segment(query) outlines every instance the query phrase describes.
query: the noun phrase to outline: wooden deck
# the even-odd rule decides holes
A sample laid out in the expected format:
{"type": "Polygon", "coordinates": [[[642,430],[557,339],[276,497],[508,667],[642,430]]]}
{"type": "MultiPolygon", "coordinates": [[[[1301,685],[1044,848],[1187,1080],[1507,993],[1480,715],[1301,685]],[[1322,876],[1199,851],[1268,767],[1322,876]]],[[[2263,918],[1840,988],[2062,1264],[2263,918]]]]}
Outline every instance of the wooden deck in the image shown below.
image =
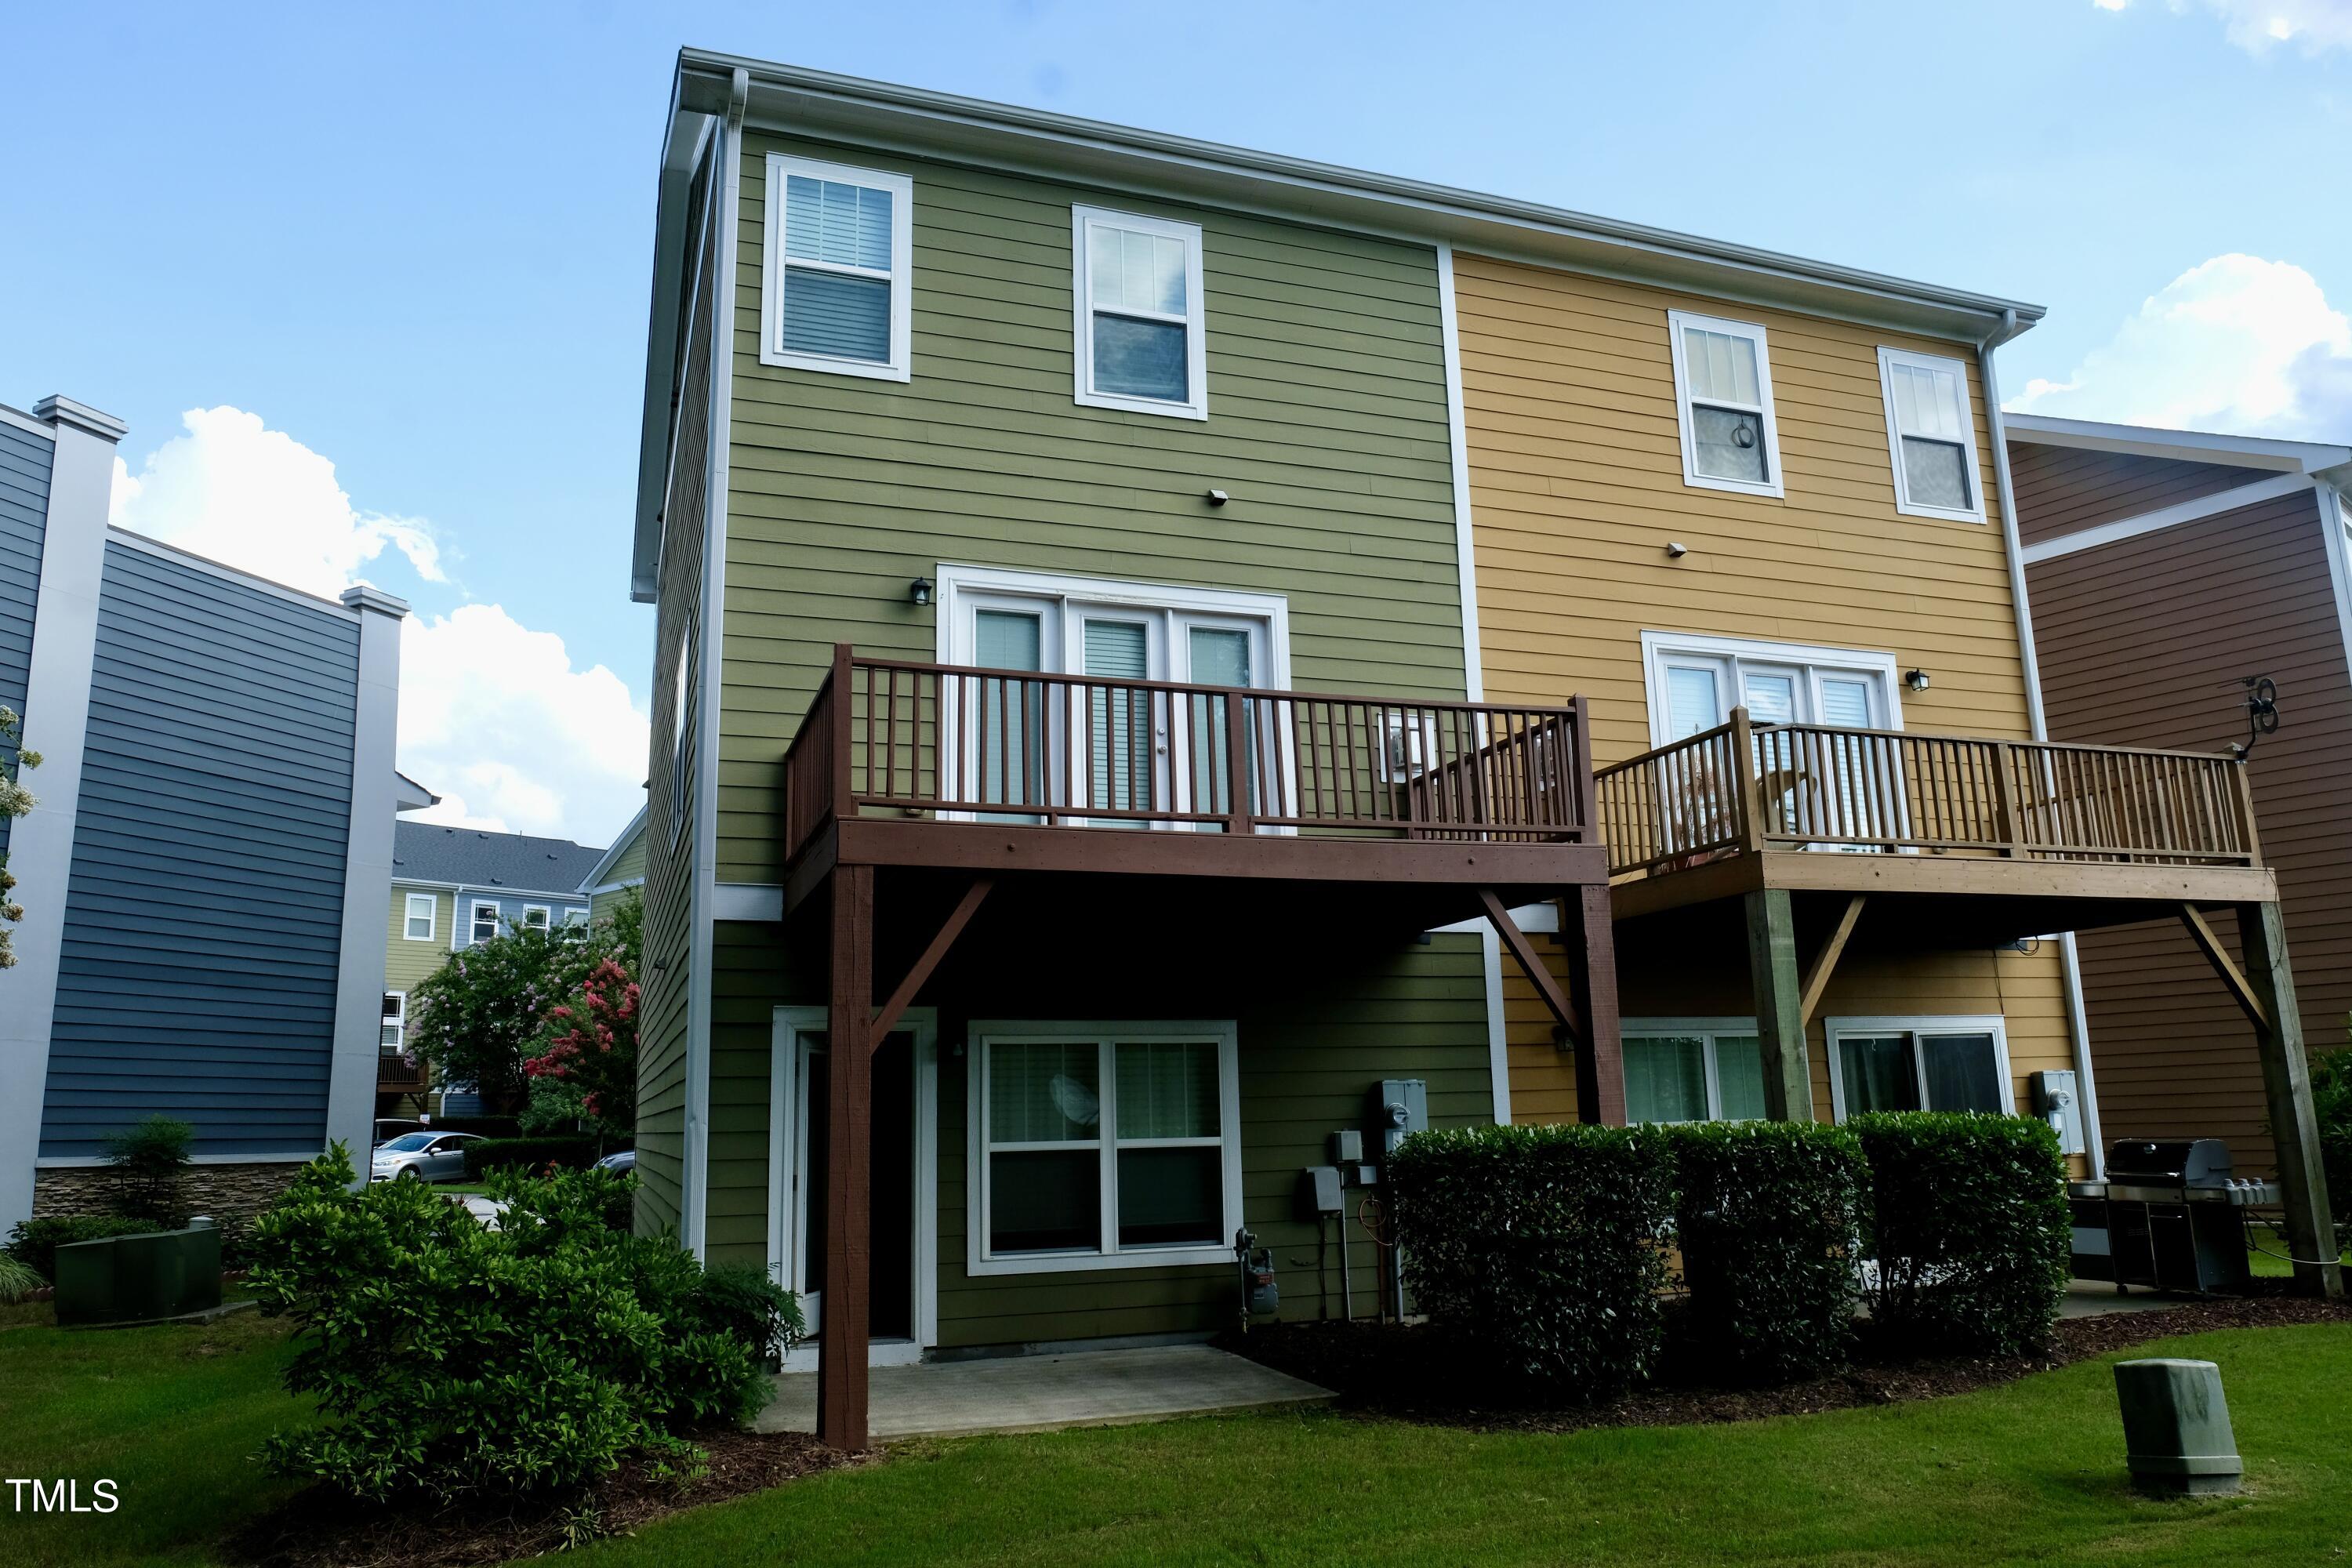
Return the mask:
{"type": "Polygon", "coordinates": [[[1953,946],[2170,917],[2184,904],[2210,907],[2274,900],[2276,879],[2263,864],[2243,766],[2231,755],[2006,741],[1812,725],[1756,725],[1738,709],[1730,722],[1598,772],[1595,784],[1601,828],[1609,847],[1613,913],[1622,921],[1774,889],[1830,901],[1856,895],[1897,899],[1911,909],[1923,942],[1953,946]]]}

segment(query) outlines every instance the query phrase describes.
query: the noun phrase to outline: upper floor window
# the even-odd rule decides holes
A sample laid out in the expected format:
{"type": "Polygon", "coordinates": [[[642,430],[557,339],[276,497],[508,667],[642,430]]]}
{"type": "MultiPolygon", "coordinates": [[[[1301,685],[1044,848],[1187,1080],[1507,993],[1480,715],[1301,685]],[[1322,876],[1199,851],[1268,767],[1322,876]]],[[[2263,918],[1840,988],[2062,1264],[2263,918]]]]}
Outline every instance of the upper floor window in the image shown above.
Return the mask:
{"type": "Polygon", "coordinates": [[[406,940],[429,942],[436,939],[436,896],[430,893],[410,893],[405,898],[404,935],[406,940]]]}
{"type": "Polygon", "coordinates": [[[1686,484],[1775,498],[1783,495],[1766,333],[1759,325],[1671,310],[1668,315],[1685,476],[1686,484]]]}
{"type": "Polygon", "coordinates": [[[551,910],[549,906],[538,905],[526,905],[524,910],[523,926],[543,931],[550,930],[551,925],[551,910]]]}
{"type": "Polygon", "coordinates": [[[1074,215],[1076,323],[1076,400],[1078,404],[1205,419],[1208,412],[1205,368],[1205,314],[1202,299],[1202,230],[1197,225],[1076,206],[1074,215]]]}
{"type": "Polygon", "coordinates": [[[397,1051],[403,1047],[405,1010],[405,993],[387,991],[383,995],[380,1048],[386,1052],[397,1051]]]}
{"type": "Polygon", "coordinates": [[[902,381],[909,380],[912,182],[908,176],[772,153],[768,156],[761,363],[902,381]]]}
{"type": "Polygon", "coordinates": [[[1983,522],[1984,511],[1965,363],[1959,360],[1880,347],[1879,355],[1897,510],[1904,514],[1983,522]]]}
{"type": "Polygon", "coordinates": [[[480,900],[473,904],[471,912],[469,940],[473,944],[491,941],[499,932],[500,915],[498,902],[480,900]]]}
{"type": "Polygon", "coordinates": [[[586,936],[591,923],[591,911],[585,908],[568,908],[563,913],[562,925],[566,935],[574,939],[586,936]]]}

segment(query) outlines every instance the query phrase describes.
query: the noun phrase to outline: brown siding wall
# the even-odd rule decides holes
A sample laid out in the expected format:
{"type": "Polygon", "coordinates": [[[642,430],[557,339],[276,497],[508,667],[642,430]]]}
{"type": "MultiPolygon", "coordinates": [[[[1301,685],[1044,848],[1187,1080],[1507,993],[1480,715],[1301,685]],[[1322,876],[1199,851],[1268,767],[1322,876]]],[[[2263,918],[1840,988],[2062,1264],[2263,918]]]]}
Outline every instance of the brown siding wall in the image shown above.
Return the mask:
{"type": "MultiPolygon", "coordinates": [[[[1556,701],[1580,691],[1592,701],[1595,760],[1605,765],[1647,750],[1651,739],[1640,634],[1648,629],[1885,650],[1933,675],[1927,694],[1900,693],[1906,729],[2023,739],[2030,726],[1982,388],[1969,349],[1864,327],[1461,255],[1456,279],[1486,689],[1491,700],[1556,701]],[[1755,322],[1766,327],[1787,495],[1772,500],[1687,486],[1683,478],[1666,314],[1675,307],[1755,322]],[[1896,511],[1876,348],[1883,343],[1966,361],[1988,523],[1909,518],[1896,511]],[[1669,539],[1690,547],[1681,561],[1665,555],[1669,539]]],[[[1855,952],[1840,965],[1819,1016],[2004,1014],[2014,1074],[2072,1066],[2057,953],[2047,946],[2031,954],[1855,952]]],[[[1696,933],[1620,928],[1621,1011],[1626,1018],[1750,1013],[1744,934],[1721,925],[1696,933]]],[[[1575,1118],[1573,1074],[1530,987],[1505,959],[1513,1119],[1537,1122],[1575,1118]]],[[[1825,1037],[1820,1021],[1811,1031],[1818,1114],[1829,1117],[1825,1037]]]]}
{"type": "MultiPolygon", "coordinates": [[[[2259,742],[2249,765],[2264,852],[2279,873],[2302,1016],[2314,1048],[2342,1048],[2352,996],[2352,692],[2315,501],[2305,493],[2039,563],[2028,573],[2051,731],[2059,740],[2216,750],[2244,736],[2242,678],[2266,673],[2278,684],[2282,728],[2259,742]]],[[[2228,1138],[2242,1169],[2269,1169],[2273,1155],[2252,1031],[2179,927],[2167,923],[2084,934],[2081,944],[2100,1110],[2107,1137],[2190,1132],[2228,1138]]]]}
{"type": "Polygon", "coordinates": [[[2228,465],[2172,460],[2083,450],[2012,439],[2010,444],[2011,473],[2022,541],[2031,544],[2105,522],[2122,520],[2273,477],[2273,470],[2228,465]]]}

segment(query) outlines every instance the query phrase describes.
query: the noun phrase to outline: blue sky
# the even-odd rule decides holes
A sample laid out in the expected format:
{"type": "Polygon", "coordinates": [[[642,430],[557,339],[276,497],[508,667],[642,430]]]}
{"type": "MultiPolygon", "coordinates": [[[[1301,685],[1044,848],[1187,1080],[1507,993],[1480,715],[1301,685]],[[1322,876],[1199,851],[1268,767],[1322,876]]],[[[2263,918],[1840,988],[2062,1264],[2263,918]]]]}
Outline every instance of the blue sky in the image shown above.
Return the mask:
{"type": "Polygon", "coordinates": [[[2051,317],[2002,357],[2005,391],[2043,411],[2352,437],[2352,206],[2332,192],[2352,138],[2352,0],[1983,0],[1958,5],[1083,5],[1032,1],[955,5],[53,6],[16,10],[0,73],[12,143],[0,207],[0,402],[64,391],[128,420],[129,522],[307,583],[365,574],[415,603],[403,756],[470,818],[601,842],[633,810],[643,759],[651,614],[625,595],[656,161],[674,50],[688,43],[1444,181],[2038,301],[2051,317]]]}

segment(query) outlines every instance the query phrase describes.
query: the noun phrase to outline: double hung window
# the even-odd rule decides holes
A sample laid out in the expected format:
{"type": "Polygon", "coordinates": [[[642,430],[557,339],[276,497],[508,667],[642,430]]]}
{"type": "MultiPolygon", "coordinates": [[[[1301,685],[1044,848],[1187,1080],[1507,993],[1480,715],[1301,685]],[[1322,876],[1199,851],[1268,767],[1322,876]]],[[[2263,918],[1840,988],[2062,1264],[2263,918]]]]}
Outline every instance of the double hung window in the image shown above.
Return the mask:
{"type": "Polygon", "coordinates": [[[1193,418],[1206,418],[1205,314],[1202,301],[1202,231],[1197,225],[1079,206],[1074,208],[1076,403],[1193,418]]]}
{"type": "Polygon", "coordinates": [[[1776,498],[1783,494],[1767,338],[1762,326],[1675,310],[1668,317],[1685,483],[1695,486],[1776,498]]]}
{"type": "Polygon", "coordinates": [[[489,941],[499,934],[500,921],[499,904],[492,900],[476,900],[472,906],[469,926],[469,943],[478,943],[489,941]]]}
{"type": "Polygon", "coordinates": [[[403,1047],[405,1018],[405,993],[387,991],[383,994],[380,1048],[384,1052],[397,1052],[403,1047]]]}
{"type": "Polygon", "coordinates": [[[1137,1023],[1098,1025],[975,1023],[971,1027],[971,1267],[980,1273],[1164,1265],[1223,1258],[1240,1221],[1238,1098],[1235,1033],[1232,1023],[1137,1023]]]}
{"type": "Polygon", "coordinates": [[[408,941],[432,942],[436,935],[437,895],[430,893],[410,893],[405,896],[403,936],[408,941]]]}
{"type": "Polygon", "coordinates": [[[1890,452],[1898,510],[1906,514],[1971,521],[1985,521],[1966,366],[1958,360],[1881,347],[1878,352],[1887,417],[1890,452]]]}
{"type": "Polygon", "coordinates": [[[762,363],[900,381],[909,380],[912,181],[905,175],[771,153],[767,161],[765,252],[761,360],[762,363]]]}

